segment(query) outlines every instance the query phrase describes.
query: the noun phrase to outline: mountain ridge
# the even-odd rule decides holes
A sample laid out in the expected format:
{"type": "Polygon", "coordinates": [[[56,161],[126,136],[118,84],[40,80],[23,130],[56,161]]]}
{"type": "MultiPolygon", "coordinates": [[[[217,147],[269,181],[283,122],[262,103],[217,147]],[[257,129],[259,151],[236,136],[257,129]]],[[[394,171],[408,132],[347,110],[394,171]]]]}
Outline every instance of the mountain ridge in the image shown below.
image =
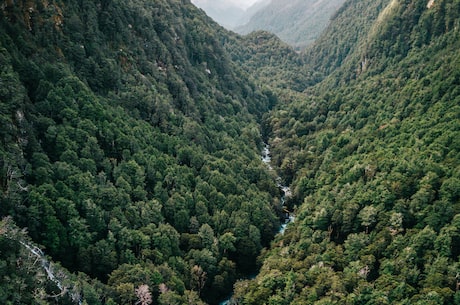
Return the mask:
{"type": "MultiPolygon", "coordinates": [[[[27,227],[28,236],[56,261],[70,271],[66,278],[83,298],[90,304],[122,304],[139,300],[141,291],[155,302],[166,304],[191,301],[201,305],[203,298],[212,303],[229,292],[236,277],[255,268],[255,255],[275,235],[279,223],[275,198],[279,192],[273,179],[259,158],[262,141],[258,125],[259,118],[270,106],[270,100],[246,73],[231,61],[219,42],[220,27],[188,1],[62,1],[44,2],[39,0],[24,2],[3,1],[0,18],[1,112],[2,131],[1,136],[1,216],[10,216],[19,227],[27,227]]],[[[29,253],[21,245],[22,234],[13,240],[2,236],[1,301],[30,304],[54,302],[53,295],[61,294],[51,279],[39,281],[44,271],[27,259],[16,269],[14,264],[29,253]]],[[[0,232],[15,232],[14,226],[4,221],[0,232]]],[[[59,304],[73,303],[70,295],[62,293],[59,304]]]]}
{"type": "Polygon", "coordinates": [[[324,71],[325,77],[323,81],[305,91],[306,96],[280,106],[268,119],[272,159],[286,181],[292,181],[293,196],[288,206],[296,210],[296,220],[260,259],[263,263],[260,274],[253,280],[235,284],[235,301],[244,304],[404,304],[456,304],[459,300],[457,275],[459,251],[457,244],[460,236],[458,191],[451,187],[459,178],[458,121],[459,114],[458,67],[459,1],[435,1],[433,5],[417,1],[347,1],[335,16],[325,35],[305,53],[314,60],[306,60],[324,71]],[[361,6],[369,8],[373,15],[361,15],[369,21],[355,28],[353,23],[361,6]],[[334,35],[333,30],[347,23],[351,31],[334,35]],[[357,28],[362,30],[356,40],[357,28]]]}
{"type": "Polygon", "coordinates": [[[42,304],[216,304],[234,288],[233,301],[242,304],[457,304],[460,299],[458,288],[460,226],[459,59],[460,0],[438,0],[431,4],[414,0],[349,0],[332,16],[330,25],[319,39],[301,54],[269,32],[259,31],[243,37],[223,29],[187,0],[125,1],[55,0],[51,1],[2,1],[0,8],[0,121],[3,127],[0,131],[0,299],[1,303],[42,304]],[[39,256],[40,262],[56,261],[67,294],[49,277],[25,245],[39,245],[50,257],[39,256]],[[275,236],[285,209],[295,212],[295,221],[287,226],[284,236],[275,236]],[[272,166],[278,173],[270,172],[259,158],[264,141],[270,145],[272,166]],[[281,207],[277,176],[291,186],[292,196],[281,207]]]}
{"type": "Polygon", "coordinates": [[[271,32],[279,36],[282,40],[300,50],[311,44],[317,38],[327,25],[330,17],[340,6],[344,1],[340,0],[334,1],[320,1],[316,0],[308,1],[292,1],[287,4],[282,1],[273,0],[267,5],[258,11],[252,16],[247,24],[240,26],[235,29],[238,33],[247,34],[256,30],[263,30],[271,32]]]}

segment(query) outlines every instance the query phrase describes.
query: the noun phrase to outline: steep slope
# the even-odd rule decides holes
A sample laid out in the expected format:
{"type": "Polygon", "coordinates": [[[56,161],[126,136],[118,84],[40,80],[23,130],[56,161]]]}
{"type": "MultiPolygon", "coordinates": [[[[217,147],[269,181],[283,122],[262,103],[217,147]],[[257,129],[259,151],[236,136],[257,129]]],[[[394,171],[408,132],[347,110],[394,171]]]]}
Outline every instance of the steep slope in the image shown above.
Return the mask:
{"type": "Polygon", "coordinates": [[[317,82],[316,76],[305,64],[304,58],[300,55],[290,46],[283,42],[274,34],[264,31],[257,31],[242,37],[235,35],[226,35],[223,46],[230,55],[233,62],[238,63],[242,69],[253,75],[257,82],[267,85],[270,89],[275,90],[275,88],[288,89],[298,92],[302,92],[307,87],[317,82]]]}
{"type": "Polygon", "coordinates": [[[262,30],[271,32],[277,35],[284,41],[298,49],[302,49],[313,42],[320,34],[329,23],[329,19],[332,15],[342,4],[345,0],[322,1],[324,0],[297,0],[288,2],[281,0],[272,0],[269,4],[254,14],[250,19],[248,23],[236,28],[237,33],[246,34],[256,30],[262,30]]]}
{"type": "Polygon", "coordinates": [[[229,29],[239,25],[239,21],[242,19],[245,14],[245,9],[241,8],[230,2],[222,1],[195,0],[191,2],[198,7],[204,10],[206,14],[221,25],[229,29]]]}
{"type": "Polygon", "coordinates": [[[90,304],[129,304],[149,296],[155,304],[201,304],[203,299],[212,303],[229,291],[235,278],[254,270],[256,255],[273,237],[280,223],[276,215],[278,189],[259,156],[261,141],[259,119],[271,106],[272,101],[245,72],[232,62],[220,43],[220,28],[188,1],[171,0],[149,1],[86,1],[68,0],[46,1],[4,1],[0,2],[0,111],[1,129],[0,164],[1,216],[11,216],[0,224],[0,304],[68,304],[79,299],[90,304]],[[61,293],[54,281],[43,281],[44,271],[27,256],[26,235],[10,223],[12,218],[52,259],[76,274],[67,276],[61,293]]]}
{"type": "Polygon", "coordinates": [[[260,274],[253,280],[235,284],[235,299],[238,304],[458,304],[460,300],[458,273],[460,250],[460,119],[460,54],[460,1],[348,1],[335,17],[331,28],[340,28],[342,33],[322,38],[314,48],[323,50],[321,55],[310,51],[314,63],[330,74],[324,81],[307,91],[303,100],[280,106],[270,117],[272,159],[287,181],[292,181],[293,197],[288,205],[296,211],[296,220],[260,259],[263,263],[260,274]],[[356,11],[375,12],[362,18],[369,20],[360,27],[346,21],[357,17],[356,11]],[[352,42],[346,37],[356,37],[352,42]]]}
{"type": "Polygon", "coordinates": [[[237,278],[255,272],[255,256],[271,241],[278,225],[279,190],[259,158],[262,137],[260,119],[271,148],[273,164],[285,181],[291,184],[293,195],[286,205],[296,213],[295,222],[260,257],[262,268],[254,280],[237,282],[234,297],[238,304],[456,304],[460,302],[458,288],[460,229],[460,151],[459,1],[350,0],[333,16],[333,23],[313,47],[301,56],[268,32],[257,32],[242,38],[224,31],[186,0],[130,1],[6,1],[1,1],[0,30],[0,191],[0,227],[0,304],[193,304],[216,303],[237,278]],[[38,243],[51,258],[32,247],[38,243]]]}
{"type": "Polygon", "coordinates": [[[254,4],[247,8],[244,14],[238,21],[238,22],[235,27],[240,26],[242,26],[246,24],[250,21],[251,17],[268,5],[270,4],[271,0],[258,0],[258,1],[254,3],[254,4]]]}
{"type": "MultiPolygon", "coordinates": [[[[357,1],[346,1],[343,6],[334,13],[331,18],[331,22],[327,27],[322,35],[308,48],[304,52],[310,66],[315,72],[327,75],[335,70],[349,61],[358,60],[352,56],[360,56],[360,49],[366,46],[367,37],[371,31],[371,27],[375,25],[375,22],[381,12],[390,2],[390,0],[377,0],[372,3],[357,1]]],[[[354,61],[351,65],[355,64],[354,61]]]]}

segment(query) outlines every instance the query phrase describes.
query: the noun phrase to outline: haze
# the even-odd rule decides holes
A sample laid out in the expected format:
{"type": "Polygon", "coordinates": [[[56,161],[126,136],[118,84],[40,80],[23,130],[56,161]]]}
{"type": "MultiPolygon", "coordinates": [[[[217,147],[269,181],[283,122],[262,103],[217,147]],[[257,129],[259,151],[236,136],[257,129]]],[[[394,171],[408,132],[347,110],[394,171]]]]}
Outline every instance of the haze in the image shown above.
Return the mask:
{"type": "Polygon", "coordinates": [[[235,6],[244,10],[245,10],[258,1],[256,0],[192,0],[192,3],[199,7],[208,7],[213,6],[214,3],[216,7],[225,6],[235,6]]]}

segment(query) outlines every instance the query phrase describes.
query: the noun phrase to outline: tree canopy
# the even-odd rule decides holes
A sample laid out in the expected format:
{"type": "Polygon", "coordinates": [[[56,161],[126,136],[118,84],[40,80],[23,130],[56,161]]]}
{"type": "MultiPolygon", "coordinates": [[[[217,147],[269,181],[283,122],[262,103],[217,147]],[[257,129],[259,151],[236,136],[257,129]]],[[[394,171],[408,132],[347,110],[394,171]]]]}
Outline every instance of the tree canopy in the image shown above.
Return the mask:
{"type": "Polygon", "coordinates": [[[269,32],[256,32],[244,37],[222,29],[187,0],[142,1],[35,0],[3,2],[0,7],[0,291],[1,304],[215,304],[233,291],[234,304],[459,304],[460,206],[460,107],[460,0],[441,0],[427,3],[414,0],[347,0],[334,16],[324,34],[306,52],[298,53],[269,32]],[[282,235],[277,235],[284,208],[295,213],[295,220],[282,235]],[[264,141],[270,145],[272,171],[260,159],[264,141]],[[293,195],[282,202],[278,174],[283,183],[290,186],[293,195]]]}

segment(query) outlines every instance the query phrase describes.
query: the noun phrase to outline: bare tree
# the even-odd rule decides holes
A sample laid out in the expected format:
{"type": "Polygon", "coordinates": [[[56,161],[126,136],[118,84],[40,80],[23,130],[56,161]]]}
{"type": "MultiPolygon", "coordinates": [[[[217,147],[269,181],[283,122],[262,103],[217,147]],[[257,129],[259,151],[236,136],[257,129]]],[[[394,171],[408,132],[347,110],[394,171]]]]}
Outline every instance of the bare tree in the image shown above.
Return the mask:
{"type": "Polygon", "coordinates": [[[195,265],[194,265],[191,271],[192,280],[191,278],[192,283],[192,287],[196,288],[199,295],[201,292],[201,290],[204,286],[206,282],[207,275],[205,271],[203,270],[201,266],[195,265]]]}
{"type": "Polygon", "coordinates": [[[149,290],[149,286],[144,284],[142,285],[141,285],[136,289],[135,290],[136,295],[138,299],[138,300],[136,303],[136,305],[150,305],[152,302],[152,296],[149,290]]]}

